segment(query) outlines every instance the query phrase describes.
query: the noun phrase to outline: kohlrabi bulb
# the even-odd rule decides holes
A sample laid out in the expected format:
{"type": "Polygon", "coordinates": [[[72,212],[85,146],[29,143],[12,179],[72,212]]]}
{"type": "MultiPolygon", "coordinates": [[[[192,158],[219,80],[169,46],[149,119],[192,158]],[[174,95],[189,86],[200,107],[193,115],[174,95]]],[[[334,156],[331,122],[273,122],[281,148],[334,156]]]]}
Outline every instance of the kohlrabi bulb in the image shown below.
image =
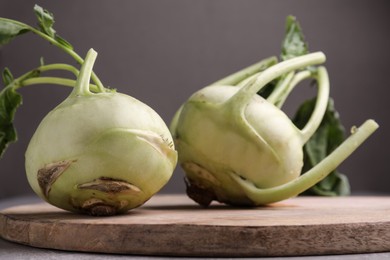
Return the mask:
{"type": "Polygon", "coordinates": [[[236,117],[231,113],[224,115],[219,112],[218,105],[222,104],[238,92],[238,88],[233,86],[211,86],[203,89],[194,94],[186,103],[181,112],[180,123],[176,130],[177,136],[176,143],[181,164],[187,174],[187,179],[191,187],[198,186],[205,186],[211,189],[219,201],[235,204],[246,203],[246,196],[227,172],[230,172],[254,183],[258,188],[267,188],[277,186],[289,182],[299,176],[303,165],[302,139],[297,128],[292,124],[290,119],[279,109],[258,95],[254,96],[243,112],[242,117],[236,117]]]}
{"type": "MultiPolygon", "coordinates": [[[[364,138],[359,137],[361,131],[345,144],[342,152],[329,157],[311,171],[300,177],[303,164],[303,146],[320,125],[325,112],[329,95],[329,84],[325,67],[318,67],[315,73],[308,70],[299,72],[289,80],[294,85],[304,78],[313,77],[318,81],[318,93],[316,106],[306,126],[299,130],[291,121],[286,114],[271,102],[255,94],[273,79],[292,72],[325,61],[325,56],[321,53],[313,53],[279,63],[270,67],[254,78],[244,81],[243,87],[214,84],[198,91],[189,98],[176,114],[171,125],[171,129],[179,155],[179,161],[186,174],[187,194],[198,203],[206,206],[213,200],[235,205],[262,205],[292,197],[309,188],[327,175],[360,144],[367,134],[363,131],[364,138]]],[[[288,94],[288,89],[278,89],[279,85],[275,91],[280,93],[279,97],[288,94]]],[[[376,123],[369,121],[370,131],[374,131],[376,123]]],[[[272,94],[270,100],[276,97],[272,94]]]]}
{"type": "Polygon", "coordinates": [[[28,180],[33,190],[42,198],[55,206],[69,211],[85,213],[93,215],[112,215],[125,212],[146,202],[168,182],[176,165],[177,157],[172,138],[168,128],[158,114],[145,104],[127,95],[114,92],[94,93],[89,92],[89,79],[96,53],[91,50],[88,54],[74,90],[68,98],[48,114],[40,124],[33,136],[26,152],[26,169],[28,180]]]}

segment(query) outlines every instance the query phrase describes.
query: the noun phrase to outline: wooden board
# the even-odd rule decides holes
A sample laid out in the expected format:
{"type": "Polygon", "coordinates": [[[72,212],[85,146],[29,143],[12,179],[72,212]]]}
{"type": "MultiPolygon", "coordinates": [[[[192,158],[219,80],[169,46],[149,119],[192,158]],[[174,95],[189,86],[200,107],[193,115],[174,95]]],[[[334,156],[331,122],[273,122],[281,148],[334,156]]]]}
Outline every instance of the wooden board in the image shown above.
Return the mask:
{"type": "Polygon", "coordinates": [[[255,208],[235,208],[219,204],[213,204],[208,208],[202,208],[183,195],[160,195],[152,198],[147,204],[124,215],[111,217],[94,217],[78,215],[60,210],[47,204],[23,205],[6,209],[0,212],[0,236],[7,240],[36,247],[78,251],[145,255],[198,256],[283,256],[356,253],[379,252],[390,251],[390,197],[339,197],[335,198],[305,197],[294,198],[265,207],[255,208]]]}

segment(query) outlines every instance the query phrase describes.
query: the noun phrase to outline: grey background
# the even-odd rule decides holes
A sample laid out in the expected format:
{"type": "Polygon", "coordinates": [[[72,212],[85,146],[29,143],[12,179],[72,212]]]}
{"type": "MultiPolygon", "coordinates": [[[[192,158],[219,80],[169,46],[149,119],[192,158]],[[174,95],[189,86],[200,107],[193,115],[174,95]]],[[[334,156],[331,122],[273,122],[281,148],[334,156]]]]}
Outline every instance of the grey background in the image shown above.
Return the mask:
{"type": "MultiPolygon", "coordinates": [[[[0,16],[35,24],[35,18],[32,11],[35,2],[55,13],[57,32],[74,45],[77,52],[83,57],[91,46],[100,53],[94,69],[105,85],[113,87],[146,103],[156,110],[168,124],[176,110],[187,97],[200,88],[220,78],[266,57],[279,54],[281,41],[284,34],[285,17],[290,14],[295,15],[301,23],[311,51],[323,51],[327,56],[326,65],[330,75],[331,95],[336,100],[336,106],[346,127],[361,123],[368,118],[374,118],[382,127],[366,143],[341,165],[340,170],[348,175],[354,193],[370,192],[389,193],[389,167],[387,149],[389,145],[389,122],[388,118],[390,77],[389,63],[390,57],[390,2],[385,0],[333,0],[329,1],[299,0],[290,1],[220,0],[154,0],[125,1],[113,0],[24,1],[0,0],[0,16]]],[[[19,141],[11,145],[0,162],[0,199],[32,193],[25,176],[24,167],[24,152],[35,129],[43,117],[69,94],[70,89],[56,86],[30,86],[21,90],[25,101],[17,113],[15,122],[19,135],[19,141]]],[[[16,77],[38,65],[39,59],[42,55],[47,63],[56,62],[75,63],[66,54],[34,35],[27,34],[0,49],[0,68],[9,67],[16,77]]],[[[161,192],[184,192],[183,173],[179,166],[169,183],[161,192]]],[[[286,111],[290,116],[297,103],[314,92],[303,85],[289,99],[286,111]]]]}

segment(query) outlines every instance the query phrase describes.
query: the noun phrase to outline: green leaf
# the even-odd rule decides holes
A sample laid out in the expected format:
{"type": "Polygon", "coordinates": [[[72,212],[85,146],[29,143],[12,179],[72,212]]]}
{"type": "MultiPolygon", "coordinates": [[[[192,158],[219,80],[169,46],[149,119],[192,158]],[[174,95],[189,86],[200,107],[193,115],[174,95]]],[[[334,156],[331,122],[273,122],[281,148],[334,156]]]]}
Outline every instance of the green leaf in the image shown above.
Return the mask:
{"type": "MultiPolygon", "coordinates": [[[[323,119],[319,127],[315,133],[303,147],[304,153],[304,164],[302,172],[305,173],[325,158],[345,140],[345,130],[340,120],[339,115],[335,109],[333,99],[329,99],[328,105],[323,119]]],[[[304,193],[305,194],[315,195],[336,196],[346,195],[350,194],[350,187],[347,177],[336,170],[323,180],[304,193]]],[[[315,98],[305,102],[301,105],[293,119],[294,124],[299,128],[303,128],[305,126],[311,115],[315,105],[316,100],[315,98]]]]}
{"type": "MultiPolygon", "coordinates": [[[[307,44],[304,40],[304,36],[301,28],[298,22],[295,17],[290,15],[286,19],[285,32],[285,36],[282,42],[281,59],[285,60],[307,54],[309,52],[307,44]]],[[[283,76],[277,79],[273,80],[260,90],[258,94],[264,98],[267,98],[273,91],[280,80],[283,80],[283,76]]]]}
{"type": "Polygon", "coordinates": [[[11,41],[11,40],[17,36],[29,31],[29,27],[11,20],[0,18],[0,46],[2,46],[6,44],[11,41]]]}
{"type": "Polygon", "coordinates": [[[286,20],[285,38],[282,42],[282,47],[281,60],[285,60],[303,55],[308,54],[308,46],[304,39],[304,36],[300,25],[294,16],[288,16],[286,20]]]}
{"type": "Polygon", "coordinates": [[[63,38],[56,34],[56,30],[53,28],[54,22],[55,24],[54,16],[52,13],[38,5],[34,5],[34,12],[38,20],[38,25],[40,29],[40,31],[47,35],[58,42],[58,43],[67,48],[73,50],[73,46],[67,41],[63,38]]]}
{"type": "Polygon", "coordinates": [[[5,68],[2,74],[2,78],[5,86],[9,85],[14,79],[14,78],[11,72],[8,68],[5,68]]]}
{"type": "Polygon", "coordinates": [[[40,5],[35,5],[34,7],[34,11],[36,16],[38,20],[38,25],[41,31],[52,38],[55,38],[55,31],[52,26],[53,26],[54,22],[54,18],[53,14],[39,6],[40,5]]]}
{"type": "Polygon", "coordinates": [[[17,87],[21,84],[23,80],[40,76],[40,70],[33,70],[16,79],[13,78],[12,74],[7,67],[3,72],[3,80],[6,86],[0,93],[0,158],[1,158],[9,144],[13,142],[17,141],[17,135],[16,130],[13,124],[15,114],[17,109],[22,103],[22,96],[16,91],[17,87]]]}
{"type": "Polygon", "coordinates": [[[0,158],[1,158],[9,144],[17,140],[17,136],[15,128],[13,124],[14,116],[17,109],[22,103],[22,98],[20,94],[16,92],[14,88],[8,87],[3,89],[0,93],[0,158]]]}

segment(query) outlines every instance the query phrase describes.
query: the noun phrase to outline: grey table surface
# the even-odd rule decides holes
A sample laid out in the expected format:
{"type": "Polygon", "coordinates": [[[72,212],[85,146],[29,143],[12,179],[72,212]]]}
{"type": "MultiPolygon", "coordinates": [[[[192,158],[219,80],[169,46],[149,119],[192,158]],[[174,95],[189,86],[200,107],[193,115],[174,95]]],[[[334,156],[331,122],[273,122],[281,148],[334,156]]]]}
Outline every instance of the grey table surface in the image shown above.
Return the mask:
{"type": "MultiPolygon", "coordinates": [[[[147,256],[127,255],[101,254],[75,252],[38,248],[10,242],[0,238],[0,259],[25,260],[23,259],[36,260],[41,260],[52,259],[59,260],[68,259],[87,260],[92,259],[96,260],[103,259],[113,260],[132,259],[168,259],[173,257],[147,256]]],[[[340,255],[315,256],[283,257],[265,257],[260,259],[270,259],[274,260],[283,259],[323,260],[334,260],[338,259],[347,260],[367,260],[390,259],[390,252],[388,253],[378,253],[362,254],[340,255]]],[[[29,196],[25,197],[17,197],[4,200],[0,200],[0,211],[6,208],[13,206],[40,202],[41,200],[33,196],[29,196]]],[[[193,260],[200,259],[218,259],[216,258],[197,258],[193,257],[189,258],[184,258],[174,257],[176,259],[189,259],[193,260]]],[[[256,259],[254,258],[244,258],[247,259],[256,259]]],[[[231,258],[235,260],[239,258],[231,258]]],[[[231,259],[229,258],[221,258],[224,259],[231,259]]]]}

